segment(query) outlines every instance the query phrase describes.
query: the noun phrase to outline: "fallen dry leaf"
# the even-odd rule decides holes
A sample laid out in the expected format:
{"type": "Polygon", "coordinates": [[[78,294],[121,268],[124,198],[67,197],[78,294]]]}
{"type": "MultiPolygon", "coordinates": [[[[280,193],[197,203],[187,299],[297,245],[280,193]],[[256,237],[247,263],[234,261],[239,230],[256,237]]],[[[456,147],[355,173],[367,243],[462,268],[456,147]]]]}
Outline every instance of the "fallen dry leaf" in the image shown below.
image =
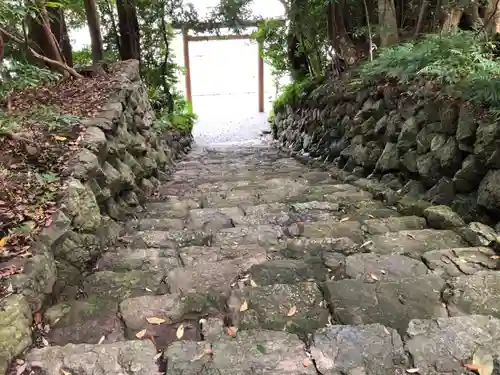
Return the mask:
{"type": "Polygon", "coordinates": [[[288,310],[287,315],[289,317],[290,317],[296,314],[297,310],[296,306],[293,306],[288,310]]]}
{"type": "Polygon", "coordinates": [[[0,248],[4,247],[6,244],[9,238],[9,236],[4,236],[6,237],[2,237],[0,240],[0,248]]]}
{"type": "Polygon", "coordinates": [[[491,375],[493,371],[494,367],[493,356],[488,352],[479,347],[473,355],[472,363],[478,366],[477,371],[479,375],[491,375]]]}
{"type": "Polygon", "coordinates": [[[374,241],[370,240],[365,242],[359,247],[362,248],[366,246],[367,246],[373,242],[374,241]]]}
{"type": "Polygon", "coordinates": [[[157,360],[163,355],[163,351],[162,351],[158,353],[154,356],[153,360],[154,358],[155,362],[157,360]]]}
{"type": "Polygon", "coordinates": [[[136,333],[136,338],[140,339],[144,338],[147,332],[147,329],[144,329],[136,333]]]}
{"type": "Polygon", "coordinates": [[[237,329],[238,331],[237,327],[231,326],[229,326],[227,330],[228,335],[232,337],[236,337],[237,329]]]}
{"type": "Polygon", "coordinates": [[[257,287],[258,286],[256,282],[252,279],[250,279],[250,285],[253,287],[257,287]]]}
{"type": "Polygon", "coordinates": [[[146,318],[146,319],[148,323],[158,325],[163,323],[166,322],[166,319],[164,319],[156,317],[148,317],[150,318],[146,318]]]}
{"type": "Polygon", "coordinates": [[[26,369],[27,365],[27,363],[25,363],[19,366],[17,366],[16,371],[16,375],[22,375],[26,369]]]}
{"type": "Polygon", "coordinates": [[[58,141],[63,141],[67,140],[67,138],[62,136],[54,135],[54,139],[58,141]]]}
{"type": "Polygon", "coordinates": [[[308,359],[307,357],[303,359],[302,363],[303,367],[308,367],[309,365],[309,357],[308,359]]]}
{"type": "Polygon", "coordinates": [[[240,307],[239,311],[242,312],[246,311],[247,309],[248,311],[248,304],[246,300],[245,300],[240,307]]]}
{"type": "Polygon", "coordinates": [[[192,359],[191,358],[191,362],[194,362],[199,360],[205,356],[205,355],[209,355],[213,353],[212,349],[210,345],[210,343],[203,351],[203,352],[197,355],[192,359]]]}
{"type": "Polygon", "coordinates": [[[349,217],[345,217],[343,218],[338,222],[344,222],[350,220],[350,218],[349,217]]]}
{"type": "Polygon", "coordinates": [[[177,329],[176,333],[176,337],[179,339],[181,339],[184,335],[184,326],[182,323],[177,329]]]}
{"type": "Polygon", "coordinates": [[[470,370],[475,371],[477,372],[479,369],[479,365],[471,363],[472,364],[464,364],[463,367],[470,370]]]}

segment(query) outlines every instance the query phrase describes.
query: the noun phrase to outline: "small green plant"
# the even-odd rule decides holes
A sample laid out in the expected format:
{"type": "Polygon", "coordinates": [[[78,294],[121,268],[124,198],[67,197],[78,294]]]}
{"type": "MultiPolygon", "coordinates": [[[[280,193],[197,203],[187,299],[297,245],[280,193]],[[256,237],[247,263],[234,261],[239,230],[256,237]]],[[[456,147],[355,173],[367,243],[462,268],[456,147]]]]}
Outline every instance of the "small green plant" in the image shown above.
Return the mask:
{"type": "Polygon", "coordinates": [[[0,101],[8,101],[8,99],[13,90],[21,90],[30,87],[34,88],[39,87],[49,82],[53,82],[59,79],[59,75],[49,70],[37,67],[33,65],[19,61],[13,60],[8,63],[4,63],[0,64],[0,101]]]}
{"type": "Polygon", "coordinates": [[[359,79],[366,84],[372,83],[382,78],[394,79],[400,82],[410,82],[420,77],[440,84],[445,93],[478,103],[494,106],[500,105],[500,64],[495,55],[495,46],[483,39],[481,35],[473,32],[460,31],[449,34],[430,34],[417,41],[404,43],[384,50],[372,61],[364,64],[358,69],[359,79]]]}
{"type": "Polygon", "coordinates": [[[19,130],[20,128],[20,123],[16,117],[11,116],[6,112],[0,111],[0,134],[11,134],[19,130]]]}
{"type": "Polygon", "coordinates": [[[38,105],[32,109],[29,115],[29,118],[36,118],[38,123],[46,128],[50,132],[54,132],[67,130],[71,128],[78,122],[79,118],[75,116],[67,114],[62,114],[55,108],[51,106],[47,105],[38,105]]]}
{"type": "Polygon", "coordinates": [[[262,45],[262,58],[270,65],[272,74],[274,78],[278,78],[284,76],[289,73],[290,69],[287,50],[287,41],[288,29],[285,23],[277,20],[265,20],[260,23],[257,31],[252,34],[252,38],[262,45]]]}
{"type": "Polygon", "coordinates": [[[166,109],[157,113],[157,118],[153,124],[153,128],[159,135],[170,130],[175,130],[179,131],[183,134],[190,134],[197,118],[197,115],[193,112],[191,103],[190,103],[179,94],[175,93],[174,96],[174,107],[172,113],[169,113],[166,109]]]}
{"type": "Polygon", "coordinates": [[[310,78],[312,77],[307,77],[304,79],[299,81],[295,81],[283,87],[281,92],[273,104],[273,110],[274,114],[281,112],[288,106],[293,106],[297,104],[308,96],[317,86],[323,82],[324,78],[320,77],[310,78]]]}

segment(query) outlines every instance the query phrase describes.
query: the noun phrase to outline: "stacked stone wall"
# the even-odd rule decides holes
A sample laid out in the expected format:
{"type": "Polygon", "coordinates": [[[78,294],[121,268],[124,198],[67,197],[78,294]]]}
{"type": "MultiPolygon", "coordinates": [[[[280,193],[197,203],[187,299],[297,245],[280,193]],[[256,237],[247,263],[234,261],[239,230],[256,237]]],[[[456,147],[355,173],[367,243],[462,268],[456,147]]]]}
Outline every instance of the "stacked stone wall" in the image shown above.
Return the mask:
{"type": "Polygon", "coordinates": [[[483,108],[442,95],[428,83],[422,82],[406,87],[384,83],[361,89],[348,90],[339,82],[328,82],[318,88],[294,107],[287,107],[276,113],[273,124],[275,137],[281,146],[296,153],[331,162],[349,174],[381,182],[395,190],[401,195],[450,206],[467,221],[479,221],[489,225],[498,225],[500,218],[500,124],[483,108]]]}
{"type": "Polygon", "coordinates": [[[147,90],[140,77],[138,61],[130,60],[115,65],[110,78],[113,82],[113,93],[94,117],[83,121],[84,129],[81,136],[78,149],[67,170],[64,187],[61,192],[57,211],[53,214],[51,224],[39,234],[31,252],[33,256],[22,265],[23,271],[7,280],[7,289],[12,294],[0,301],[0,374],[4,373],[11,360],[32,344],[31,328],[34,314],[44,308],[63,288],[77,288],[83,276],[91,272],[97,258],[107,249],[115,244],[123,228],[121,222],[135,211],[162,180],[168,178],[176,160],[189,150],[192,135],[174,132],[159,134],[153,130],[154,112],[148,100],[147,90]]]}

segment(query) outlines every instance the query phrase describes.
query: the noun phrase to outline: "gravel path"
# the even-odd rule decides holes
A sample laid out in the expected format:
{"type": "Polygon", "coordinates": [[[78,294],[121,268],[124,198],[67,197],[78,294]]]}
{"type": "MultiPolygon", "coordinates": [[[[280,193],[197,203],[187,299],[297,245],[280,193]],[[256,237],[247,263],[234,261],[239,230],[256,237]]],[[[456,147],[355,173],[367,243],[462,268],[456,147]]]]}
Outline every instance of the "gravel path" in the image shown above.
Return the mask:
{"type": "Polygon", "coordinates": [[[227,120],[223,117],[219,118],[207,118],[201,117],[196,124],[193,130],[193,133],[196,144],[200,146],[210,146],[214,147],[221,146],[249,146],[262,144],[262,137],[259,137],[263,131],[269,131],[270,129],[266,113],[252,115],[240,116],[240,120],[227,120]]]}
{"type": "MultiPolygon", "coordinates": [[[[28,363],[44,370],[44,374],[115,375],[122,374],[217,375],[396,374],[467,374],[463,366],[479,346],[496,355],[500,347],[500,280],[494,252],[486,247],[471,247],[461,236],[451,229],[431,229],[425,218],[404,215],[374,199],[371,193],[333,179],[328,172],[311,169],[267,146],[243,147],[242,143],[256,139],[256,131],[250,123],[226,124],[221,134],[208,137],[209,124],[200,123],[195,130],[198,144],[213,142],[210,148],[196,147],[186,160],[179,163],[171,181],[161,187],[162,198],[148,204],[146,211],[128,225],[130,232],[119,248],[111,249],[98,262],[94,272],[83,280],[80,290],[64,289],[63,300],[44,314],[51,327],[48,337],[49,347],[31,350],[26,357],[28,363]],[[235,142],[231,148],[219,148],[213,143],[235,142]],[[244,127],[248,132],[235,137],[244,127]]],[[[439,208],[427,214],[434,227],[447,227],[451,222],[447,212],[439,208]]]]}

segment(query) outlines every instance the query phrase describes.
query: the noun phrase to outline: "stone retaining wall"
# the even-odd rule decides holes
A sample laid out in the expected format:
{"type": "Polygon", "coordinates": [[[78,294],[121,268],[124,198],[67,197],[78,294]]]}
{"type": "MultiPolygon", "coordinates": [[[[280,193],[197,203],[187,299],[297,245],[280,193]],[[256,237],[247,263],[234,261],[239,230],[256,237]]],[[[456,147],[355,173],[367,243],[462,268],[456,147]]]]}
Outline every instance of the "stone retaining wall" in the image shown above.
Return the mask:
{"type": "Polygon", "coordinates": [[[120,222],[133,212],[163,179],[167,178],[175,160],[188,151],[191,143],[191,136],[173,132],[159,136],[153,130],[154,113],[148,100],[147,91],[140,78],[138,61],[130,60],[114,65],[112,77],[116,90],[94,118],[84,121],[85,129],[81,136],[81,149],[76,153],[67,170],[67,177],[59,201],[58,210],[53,216],[52,223],[40,233],[32,250],[33,257],[29,258],[23,266],[23,272],[10,278],[8,287],[12,294],[0,301],[0,375],[4,373],[11,360],[32,344],[31,328],[34,313],[40,311],[63,288],[77,287],[82,276],[90,271],[100,254],[115,243],[122,229],[120,222]]]}
{"type": "Polygon", "coordinates": [[[316,89],[296,106],[284,108],[276,113],[273,125],[274,135],[280,146],[301,154],[331,162],[341,169],[357,176],[379,181],[392,188],[401,195],[426,200],[436,204],[448,205],[468,222],[477,221],[500,228],[500,124],[483,110],[470,104],[437,94],[424,82],[407,87],[384,84],[359,90],[346,90],[341,83],[329,82],[316,89]]]}

